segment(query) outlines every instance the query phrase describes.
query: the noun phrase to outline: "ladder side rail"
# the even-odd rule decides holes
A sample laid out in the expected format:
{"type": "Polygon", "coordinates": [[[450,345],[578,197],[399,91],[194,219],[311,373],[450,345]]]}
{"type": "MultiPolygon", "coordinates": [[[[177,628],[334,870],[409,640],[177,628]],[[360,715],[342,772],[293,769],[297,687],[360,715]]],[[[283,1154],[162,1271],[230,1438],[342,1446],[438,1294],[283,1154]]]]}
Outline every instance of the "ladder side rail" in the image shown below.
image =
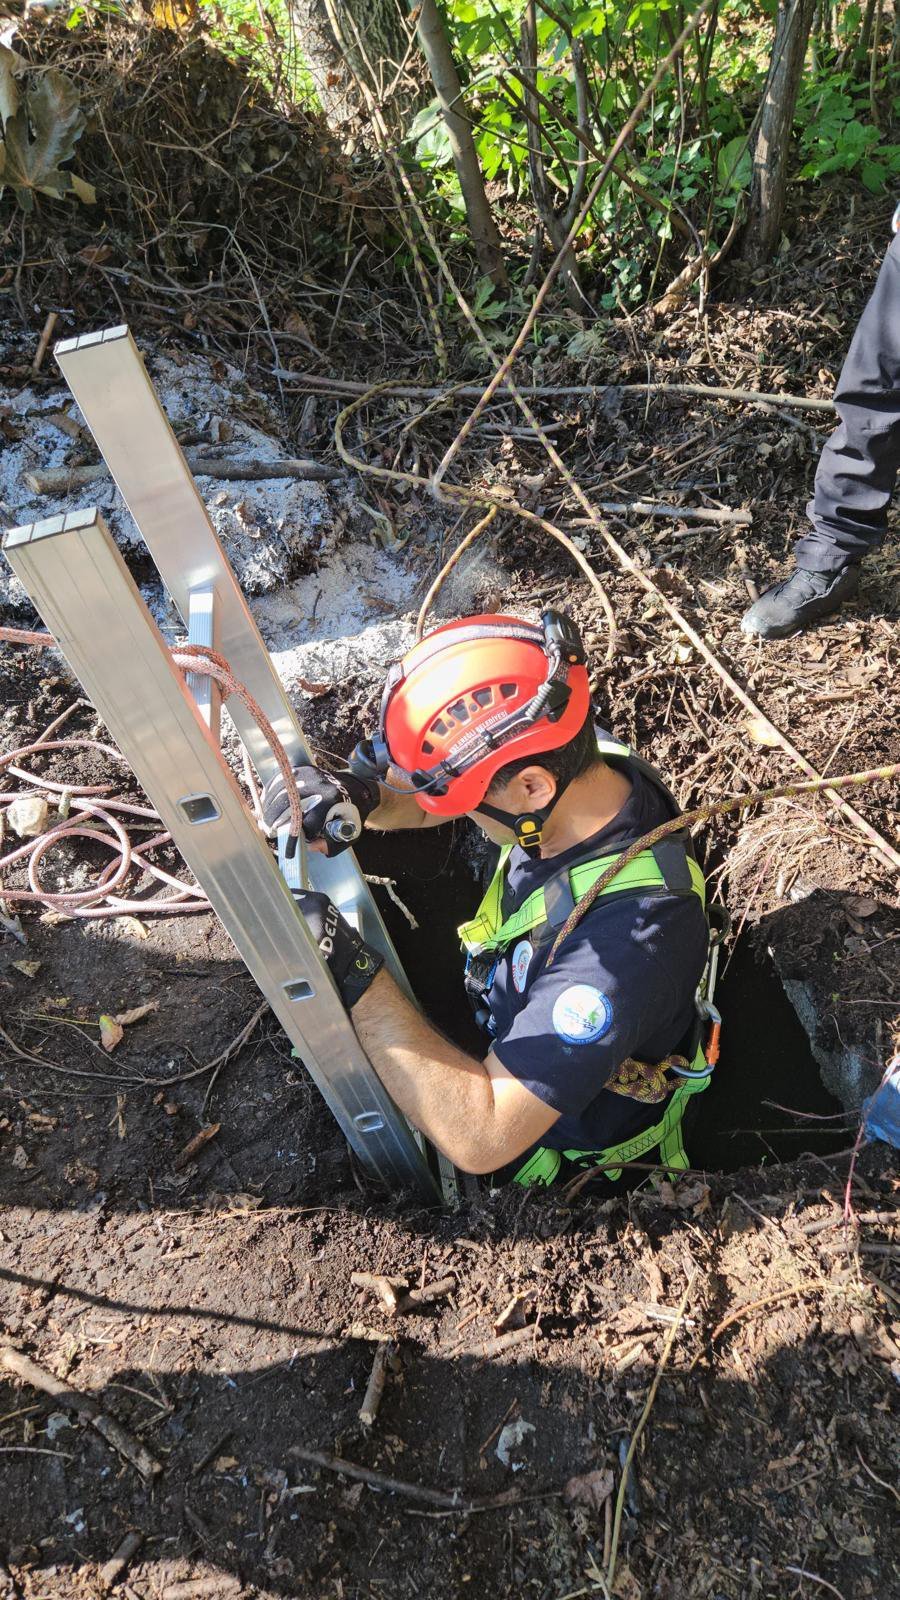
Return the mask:
{"type": "MultiPolygon", "coordinates": [[[[212,586],[221,652],[271,722],[293,765],[313,762],[300,724],[266,648],[128,327],[122,326],[57,342],[54,355],[181,617],[188,627],[191,590],[206,584],[212,586]]],[[[359,923],[362,936],[383,953],[393,976],[410,999],[414,998],[399,958],[353,853],[349,849],[333,857],[311,852],[309,868],[313,884],[359,923]]],[[[279,770],[253,717],[234,697],[227,709],[264,783],[279,770]]]]}

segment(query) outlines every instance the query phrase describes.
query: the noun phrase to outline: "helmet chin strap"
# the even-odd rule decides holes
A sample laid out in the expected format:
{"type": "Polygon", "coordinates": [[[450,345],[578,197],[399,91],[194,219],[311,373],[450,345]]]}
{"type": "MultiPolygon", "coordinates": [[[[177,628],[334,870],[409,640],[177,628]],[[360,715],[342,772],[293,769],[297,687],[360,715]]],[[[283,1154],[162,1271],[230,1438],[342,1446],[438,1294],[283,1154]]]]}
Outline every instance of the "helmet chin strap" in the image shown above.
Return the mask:
{"type": "Polygon", "coordinates": [[[557,791],[549,804],[542,808],[518,814],[505,811],[483,800],[476,809],[512,831],[520,847],[530,854],[537,855],[542,847],[544,826],[561,796],[563,789],[557,787],[557,791]]]}

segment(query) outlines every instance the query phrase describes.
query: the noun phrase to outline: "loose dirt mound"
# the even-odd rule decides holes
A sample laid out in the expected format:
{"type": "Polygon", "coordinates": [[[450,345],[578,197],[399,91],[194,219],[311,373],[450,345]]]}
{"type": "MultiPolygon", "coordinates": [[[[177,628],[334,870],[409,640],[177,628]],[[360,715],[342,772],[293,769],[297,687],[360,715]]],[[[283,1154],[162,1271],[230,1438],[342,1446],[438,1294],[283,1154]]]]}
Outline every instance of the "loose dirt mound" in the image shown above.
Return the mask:
{"type": "MultiPolygon", "coordinates": [[[[246,356],[247,336],[258,332],[268,341],[271,366],[297,349],[315,349],[302,312],[304,297],[337,296],[334,280],[361,246],[380,262],[386,242],[384,181],[358,166],[352,170],[320,120],[275,98],[250,65],[227,59],[196,22],[182,33],[156,26],[135,7],[127,17],[86,10],[79,26],[69,31],[61,17],[28,20],[12,43],[35,69],[51,65],[75,81],[88,124],[76,148],[75,170],[98,190],[95,207],[37,197],[34,214],[22,224],[22,260],[13,283],[21,320],[28,325],[34,304],[65,309],[76,330],[109,323],[112,307],[122,322],[140,317],[143,331],[170,331],[174,321],[186,336],[198,329],[217,346],[246,356]]],[[[0,205],[15,223],[14,197],[7,191],[0,205]]]]}

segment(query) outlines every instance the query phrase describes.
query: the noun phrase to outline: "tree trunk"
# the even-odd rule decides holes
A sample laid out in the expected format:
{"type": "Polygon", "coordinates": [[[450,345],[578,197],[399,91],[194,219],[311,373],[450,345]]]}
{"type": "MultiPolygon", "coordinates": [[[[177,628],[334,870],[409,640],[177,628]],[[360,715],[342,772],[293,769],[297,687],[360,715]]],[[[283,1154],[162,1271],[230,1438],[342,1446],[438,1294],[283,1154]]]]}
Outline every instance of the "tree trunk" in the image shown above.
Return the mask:
{"type": "Polygon", "coordinates": [[[310,73],[329,129],[342,137],[353,131],[353,124],[369,121],[355,81],[355,74],[371,85],[382,106],[383,115],[391,131],[401,133],[422,97],[412,79],[397,76],[408,53],[408,38],[395,0],[331,0],[346,47],[346,55],[336,39],[326,0],[289,0],[300,53],[310,73]]]}
{"type": "Polygon", "coordinates": [[[785,200],[793,116],[803,71],[815,0],[779,0],[776,28],[771,61],[753,153],[753,167],[748,220],[743,247],[743,257],[755,266],[771,260],[780,239],[785,200]]]}
{"type": "Polygon", "coordinates": [[[464,113],[461,86],[446,30],[434,0],[421,0],[416,23],[418,39],[429,68],[448,135],[455,168],[462,192],[469,229],[480,269],[497,285],[504,286],[508,283],[500,238],[487,197],[469,120],[464,113]]]}

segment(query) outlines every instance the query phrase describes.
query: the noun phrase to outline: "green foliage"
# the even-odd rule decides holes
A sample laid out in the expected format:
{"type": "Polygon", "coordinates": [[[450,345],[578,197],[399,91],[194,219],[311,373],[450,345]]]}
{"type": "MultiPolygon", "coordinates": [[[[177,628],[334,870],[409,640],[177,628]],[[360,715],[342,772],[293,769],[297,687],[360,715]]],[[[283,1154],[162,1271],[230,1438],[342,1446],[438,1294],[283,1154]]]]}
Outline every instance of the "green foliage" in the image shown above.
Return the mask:
{"type": "Polygon", "coordinates": [[[802,179],[817,179],[834,172],[857,173],[867,188],[876,193],[884,189],[900,172],[900,145],[886,141],[879,129],[868,120],[869,106],[869,84],[856,82],[848,72],[832,74],[806,84],[798,103],[801,153],[805,159],[799,173],[802,179]]]}
{"type": "MultiPolygon", "coordinates": [[[[722,0],[730,21],[728,34],[719,29],[708,65],[689,55],[684,82],[692,85],[682,101],[675,76],[665,82],[583,227],[579,260],[608,280],[596,299],[605,310],[641,301],[658,266],[660,250],[673,238],[672,207],[687,218],[681,229],[717,237],[727,228],[751,176],[747,134],[768,63],[769,32],[760,28],[759,8],[752,0],[722,0]]],[[[573,41],[585,64],[592,148],[587,157],[587,181],[591,180],[646,80],[684,21],[676,0],[558,0],[547,15],[538,3],[536,18],[537,55],[535,87],[540,101],[541,147],[547,179],[562,212],[584,150],[578,136],[579,100],[573,63],[573,41]]],[[[521,0],[449,0],[444,9],[454,53],[465,81],[465,106],[473,120],[476,146],[485,180],[526,202],[530,188],[528,146],[537,137],[522,108],[523,87],[519,71],[521,0]]],[[[419,114],[409,129],[410,151],[432,179],[434,199],[458,211],[460,199],[448,143],[433,105],[419,114]]]]}
{"type": "MultiPolygon", "coordinates": [[[[603,309],[634,305],[675,274],[700,240],[714,251],[732,226],[751,179],[750,141],[769,65],[777,0],[722,0],[684,50],[683,72],[666,77],[583,225],[577,257],[597,285],[593,301],[603,309]]],[[[580,116],[574,57],[583,59],[589,103],[587,177],[589,185],[645,84],[698,0],[569,0],[536,0],[537,93],[540,100],[541,150],[549,188],[562,215],[584,151],[575,129],[580,116]]],[[[519,32],[526,0],[439,0],[464,88],[461,109],[471,118],[480,165],[513,256],[527,257],[535,216],[528,151],[536,133],[523,111],[519,32]]],[[[832,0],[820,9],[796,114],[800,178],[812,182],[843,172],[878,192],[900,173],[900,147],[873,123],[869,95],[869,57],[860,47],[865,0],[832,0]]],[[[250,57],[257,71],[298,99],[315,98],[290,26],[290,0],[266,4],[267,32],[256,0],[199,0],[207,27],[230,53],[250,57]]],[[[427,203],[452,225],[462,228],[464,209],[447,133],[435,101],[416,114],[408,129],[403,155],[422,170],[427,203]]],[[[496,297],[486,293],[477,315],[494,328],[502,318],[496,297]]],[[[78,0],[79,7],[117,4],[121,0],[78,0]]],[[[882,48],[882,74],[888,65],[889,40],[882,48]]]]}

